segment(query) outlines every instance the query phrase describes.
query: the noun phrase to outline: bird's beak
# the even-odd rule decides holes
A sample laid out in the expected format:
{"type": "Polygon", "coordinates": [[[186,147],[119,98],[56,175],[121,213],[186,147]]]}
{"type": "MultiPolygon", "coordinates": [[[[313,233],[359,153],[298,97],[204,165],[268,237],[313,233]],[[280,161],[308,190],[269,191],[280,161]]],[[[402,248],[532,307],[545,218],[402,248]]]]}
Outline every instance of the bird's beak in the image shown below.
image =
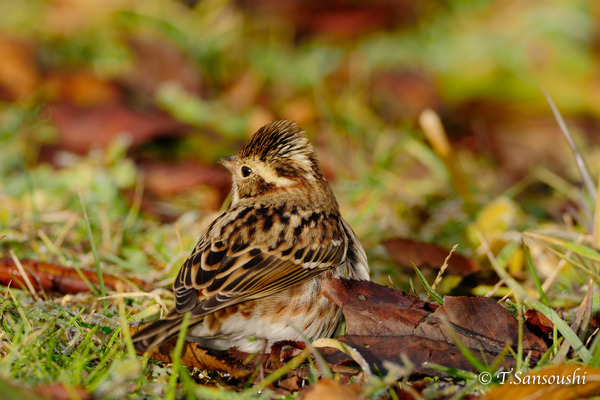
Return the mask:
{"type": "Polygon", "coordinates": [[[235,170],[236,158],[235,154],[234,156],[231,156],[220,159],[219,162],[222,165],[226,168],[233,174],[235,170]]]}

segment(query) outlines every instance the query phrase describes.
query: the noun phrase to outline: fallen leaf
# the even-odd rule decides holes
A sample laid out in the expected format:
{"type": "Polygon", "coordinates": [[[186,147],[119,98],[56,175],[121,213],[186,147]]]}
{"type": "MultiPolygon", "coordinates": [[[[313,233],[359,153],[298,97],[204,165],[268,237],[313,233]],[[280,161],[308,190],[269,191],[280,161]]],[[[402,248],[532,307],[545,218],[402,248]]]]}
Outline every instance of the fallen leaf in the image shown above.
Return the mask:
{"type": "Polygon", "coordinates": [[[159,36],[146,34],[145,36],[131,36],[126,39],[132,51],[135,61],[131,71],[120,80],[134,92],[141,92],[153,97],[162,84],[168,82],[177,84],[188,93],[199,94],[202,87],[200,69],[192,63],[191,58],[181,49],[174,44],[159,36]]]}
{"type": "Polygon", "coordinates": [[[159,111],[146,112],[136,111],[117,103],[107,104],[91,108],[84,108],[62,103],[50,106],[50,117],[58,128],[60,139],[59,147],[64,150],[82,154],[87,152],[91,146],[107,147],[118,135],[127,134],[131,140],[134,147],[158,137],[179,134],[183,131],[184,125],[176,121],[167,114],[159,111]]]}
{"type": "Polygon", "coordinates": [[[366,3],[331,1],[308,2],[296,0],[283,2],[273,2],[266,0],[242,0],[237,3],[256,18],[283,21],[295,30],[297,36],[301,37],[312,36],[354,37],[358,35],[376,31],[389,27],[401,25],[412,20],[415,12],[412,2],[401,0],[386,0],[366,3]]]}
{"type": "MultiPolygon", "coordinates": [[[[75,269],[67,268],[58,265],[36,261],[29,259],[21,259],[20,261],[32,284],[35,290],[40,291],[64,294],[71,294],[90,291],[89,288],[79,275],[75,269]]],[[[6,286],[10,286],[27,289],[23,282],[23,278],[13,260],[9,258],[0,258],[0,284],[6,286]]],[[[145,283],[137,279],[133,278],[125,280],[107,274],[103,274],[104,283],[106,287],[114,290],[119,283],[134,290],[138,290],[137,286],[145,289],[149,289],[145,283]]],[[[84,270],[80,272],[92,283],[98,286],[98,278],[95,272],[84,270]]]]}
{"type": "MultiPolygon", "coordinates": [[[[408,358],[413,365],[413,374],[420,374],[428,376],[442,376],[443,374],[428,367],[430,363],[475,372],[473,365],[464,357],[456,345],[447,341],[436,340],[416,335],[376,336],[344,335],[337,339],[357,350],[369,364],[372,370],[384,374],[387,370],[384,360],[400,365],[404,364],[404,357],[408,358]]],[[[474,356],[484,363],[492,364],[495,360],[497,354],[474,352],[474,356]]],[[[516,364],[514,359],[506,358],[502,365],[506,368],[514,368],[516,364]]]]}
{"type": "MultiPolygon", "coordinates": [[[[412,270],[414,263],[418,268],[439,269],[443,264],[450,251],[434,244],[427,243],[405,238],[396,238],[383,241],[383,243],[388,252],[402,265],[412,270]]],[[[447,273],[465,276],[481,271],[481,267],[473,260],[455,252],[448,261],[447,273]]]]}
{"type": "Polygon", "coordinates": [[[34,390],[36,393],[42,396],[46,399],[53,400],[70,400],[76,398],[80,400],[87,400],[92,398],[91,394],[81,387],[71,387],[65,383],[59,382],[50,384],[37,386],[34,390]]]}
{"type": "Polygon", "coordinates": [[[215,187],[219,192],[222,197],[215,199],[217,209],[230,191],[231,183],[230,173],[226,171],[223,167],[204,166],[192,161],[188,161],[176,163],[170,163],[155,161],[150,162],[142,162],[138,164],[140,169],[144,172],[144,188],[156,195],[168,197],[191,189],[199,185],[205,185],[215,187]]]}
{"type": "Polygon", "coordinates": [[[12,100],[22,98],[31,95],[36,90],[39,85],[40,79],[34,48],[31,44],[21,39],[8,37],[4,35],[0,37],[0,66],[0,98],[12,100]]]}
{"type": "MultiPolygon", "coordinates": [[[[247,378],[255,369],[256,358],[249,360],[249,354],[239,352],[235,350],[224,352],[202,349],[196,343],[185,342],[181,357],[181,361],[183,365],[208,370],[214,370],[227,373],[236,378],[247,378]],[[243,363],[246,359],[249,363],[243,363]]],[[[176,338],[162,344],[151,352],[146,354],[149,358],[158,361],[170,363],[173,361],[171,355],[175,346],[176,338]]]]}
{"type": "MultiPolygon", "coordinates": [[[[592,332],[593,332],[597,329],[599,329],[600,331],[600,310],[599,310],[594,313],[593,313],[591,318],[590,321],[589,331],[592,332]]],[[[0,237],[1,240],[3,238],[1,237],[0,237]]]]}
{"type": "MultiPolygon", "coordinates": [[[[415,330],[420,335],[439,340],[446,340],[450,335],[448,328],[453,328],[467,347],[476,350],[482,349],[492,353],[501,351],[507,343],[516,349],[518,341],[518,323],[515,317],[503,307],[489,297],[459,297],[445,296],[443,306],[438,309],[422,324],[415,330]],[[451,326],[446,327],[441,320],[447,320],[451,326]]],[[[539,358],[547,347],[544,341],[530,332],[524,326],[523,337],[523,349],[525,353],[531,351],[532,357],[539,358]]]]}
{"type": "MultiPolygon", "coordinates": [[[[512,314],[490,298],[482,297],[445,297],[443,306],[427,303],[397,290],[367,281],[339,280],[330,280],[323,283],[325,296],[342,308],[346,322],[346,335],[338,339],[353,345],[371,363],[382,371],[384,360],[400,362],[400,354],[404,353],[416,366],[417,371],[427,374],[426,363],[430,362],[452,367],[470,370],[475,370],[464,358],[453,341],[453,335],[459,337],[462,343],[480,358],[485,357],[490,364],[503,350],[507,344],[515,348],[518,342],[518,323],[512,314]]],[[[523,336],[523,349],[535,359],[540,357],[547,347],[543,340],[537,337],[524,327],[523,336]]],[[[502,365],[509,367],[513,365],[514,360],[508,355],[502,365]]]]}
{"type": "MultiPolygon", "coordinates": [[[[278,360],[273,363],[272,354],[260,354],[254,355],[239,351],[234,348],[224,351],[219,351],[200,348],[197,344],[186,342],[184,345],[181,360],[182,364],[188,367],[217,371],[225,373],[239,379],[247,379],[259,369],[265,377],[281,366],[288,360],[278,360]]],[[[332,370],[338,377],[341,383],[347,384],[360,372],[355,363],[339,350],[329,347],[318,348],[320,357],[323,357],[332,370]]],[[[308,378],[315,374],[308,365],[303,365],[293,369],[276,382],[277,387],[291,392],[296,391],[300,388],[305,386],[308,378]]],[[[144,355],[151,359],[163,362],[172,362],[171,354],[175,346],[176,338],[173,338],[152,351],[144,355]]],[[[131,329],[133,333],[143,328],[139,327],[131,329]]],[[[274,349],[280,342],[273,344],[274,349]]],[[[316,363],[313,355],[313,364],[316,363]]]]}
{"type": "Polygon", "coordinates": [[[361,386],[357,384],[343,385],[330,378],[323,378],[311,386],[306,390],[302,391],[298,398],[301,400],[358,400],[363,398],[361,395],[361,386]]]}
{"type": "Polygon", "coordinates": [[[376,109],[382,113],[385,120],[400,121],[408,119],[415,120],[424,109],[440,109],[441,104],[433,77],[428,75],[424,71],[406,70],[395,69],[385,71],[375,74],[371,80],[370,86],[373,94],[372,98],[375,103],[376,109]]]}
{"type": "Polygon", "coordinates": [[[388,287],[378,285],[368,281],[339,280],[335,279],[323,282],[326,297],[343,309],[346,325],[346,334],[351,335],[387,336],[407,334],[412,334],[414,329],[428,316],[440,306],[425,302],[415,297],[388,287]]]}
{"type": "Polygon", "coordinates": [[[121,91],[115,83],[102,79],[91,73],[86,71],[76,71],[72,72],[55,72],[50,74],[47,78],[47,84],[52,93],[51,98],[55,101],[63,101],[78,106],[88,107],[119,102],[122,97],[121,91]]]}

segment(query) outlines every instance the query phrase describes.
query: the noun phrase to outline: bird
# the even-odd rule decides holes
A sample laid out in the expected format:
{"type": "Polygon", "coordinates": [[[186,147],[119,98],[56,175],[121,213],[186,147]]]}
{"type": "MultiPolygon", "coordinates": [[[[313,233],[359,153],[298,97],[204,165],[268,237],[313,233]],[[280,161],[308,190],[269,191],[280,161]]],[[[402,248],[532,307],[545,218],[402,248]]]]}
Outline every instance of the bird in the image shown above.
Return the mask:
{"type": "Polygon", "coordinates": [[[231,202],[229,208],[213,221],[199,239],[196,246],[181,267],[173,285],[175,307],[166,316],[137,332],[132,339],[138,353],[148,352],[179,334],[184,314],[190,313],[186,340],[206,349],[225,350],[232,348],[249,353],[258,353],[278,342],[312,340],[333,335],[342,319],[341,309],[324,296],[322,283],[328,279],[343,278],[361,280],[369,280],[369,268],[365,251],[353,230],[340,214],[339,206],[331,188],[319,166],[316,154],[306,135],[295,122],[279,120],[261,127],[235,155],[219,160],[232,176],[231,202]]]}

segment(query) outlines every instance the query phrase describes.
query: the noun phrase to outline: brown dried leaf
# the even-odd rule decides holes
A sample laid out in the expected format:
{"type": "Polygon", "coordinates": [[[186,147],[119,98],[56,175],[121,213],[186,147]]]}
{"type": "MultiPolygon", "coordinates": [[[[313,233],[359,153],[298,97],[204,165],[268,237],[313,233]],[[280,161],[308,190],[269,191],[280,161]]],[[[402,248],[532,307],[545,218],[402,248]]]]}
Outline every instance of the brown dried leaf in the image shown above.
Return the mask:
{"type": "Polygon", "coordinates": [[[48,86],[51,88],[53,100],[62,101],[79,106],[84,106],[88,107],[102,104],[115,103],[120,102],[122,95],[120,88],[113,82],[101,79],[92,73],[85,71],[74,71],[70,72],[53,73],[47,77],[48,86]]]}
{"type": "Polygon", "coordinates": [[[217,208],[229,191],[231,184],[230,174],[223,167],[216,167],[204,166],[192,161],[182,162],[176,164],[154,161],[156,162],[143,162],[138,165],[144,172],[145,179],[144,188],[159,196],[171,196],[191,189],[199,185],[206,185],[211,186],[217,189],[223,198],[219,198],[215,199],[217,208]]]}
{"type": "Polygon", "coordinates": [[[387,0],[372,2],[348,2],[333,0],[310,2],[299,0],[276,2],[265,0],[239,0],[238,4],[257,18],[268,20],[285,21],[286,24],[296,31],[298,36],[313,36],[356,37],[361,34],[377,31],[383,28],[401,25],[412,20],[415,12],[413,3],[405,0],[387,0]]]}
{"type": "Polygon", "coordinates": [[[367,281],[339,280],[324,281],[325,296],[343,309],[346,325],[346,333],[350,335],[393,336],[413,333],[414,328],[440,306],[422,301],[403,292],[367,281]]]}
{"type": "MultiPolygon", "coordinates": [[[[43,291],[64,294],[71,294],[90,291],[90,289],[80,277],[76,270],[49,263],[39,262],[29,259],[21,259],[20,261],[32,284],[35,290],[39,292],[43,291]]],[[[26,289],[22,276],[11,258],[0,258],[0,284],[7,286],[11,286],[26,289]]],[[[126,288],[131,288],[138,291],[133,285],[146,289],[149,289],[145,283],[137,279],[133,278],[125,280],[109,275],[103,274],[104,283],[106,287],[115,290],[118,283],[122,285],[126,288]]],[[[97,273],[91,271],[81,270],[82,274],[91,282],[98,285],[97,273]]]]}
{"type": "Polygon", "coordinates": [[[82,108],[67,104],[54,104],[51,108],[50,117],[58,127],[61,140],[59,145],[62,149],[82,154],[88,151],[91,146],[106,146],[121,134],[126,134],[131,138],[133,147],[139,145],[157,137],[178,134],[184,129],[184,125],[171,118],[168,114],[161,112],[143,112],[135,111],[117,103],[113,104],[107,104],[92,108],[82,108]]]}
{"type": "MultiPolygon", "coordinates": [[[[413,373],[434,376],[443,375],[431,369],[427,365],[432,363],[475,372],[474,368],[464,357],[456,345],[447,341],[437,340],[417,335],[375,336],[343,335],[339,340],[358,350],[368,363],[378,371],[385,372],[386,368],[383,362],[388,361],[401,365],[405,364],[402,355],[407,357],[414,366],[413,373]]],[[[508,357],[502,365],[506,368],[514,368],[516,363],[514,359],[508,357]]],[[[494,362],[496,354],[485,353],[486,361],[490,364],[494,362]]],[[[482,352],[474,352],[475,357],[484,362],[482,352]]]]}
{"type": "Polygon", "coordinates": [[[395,69],[383,71],[373,76],[370,85],[377,108],[380,109],[386,119],[392,119],[395,121],[410,119],[416,120],[422,111],[429,108],[434,109],[440,109],[440,101],[433,77],[428,75],[425,71],[395,69]]]}
{"type": "MultiPolygon", "coordinates": [[[[475,350],[483,349],[487,352],[494,353],[500,352],[506,344],[516,347],[518,342],[518,323],[515,317],[504,308],[492,299],[487,297],[458,297],[444,296],[444,305],[438,309],[422,324],[415,331],[418,335],[439,340],[447,340],[450,336],[449,327],[443,324],[442,320],[448,321],[449,325],[459,336],[462,342],[468,347],[475,350]]],[[[531,351],[533,358],[539,358],[547,347],[543,341],[524,327],[523,336],[523,348],[525,352],[531,351]]]]}
{"type": "MultiPolygon", "coordinates": [[[[342,308],[346,321],[346,336],[339,339],[345,341],[353,341],[352,337],[359,337],[356,349],[368,360],[376,365],[381,369],[383,360],[399,362],[399,356],[403,351],[417,367],[417,371],[424,373],[424,362],[433,362],[452,367],[473,370],[453,343],[453,334],[457,335],[464,344],[476,354],[483,353],[489,362],[502,352],[506,344],[517,346],[518,325],[516,319],[505,309],[490,298],[480,297],[454,297],[446,296],[444,307],[427,303],[392,288],[382,286],[368,281],[331,280],[323,283],[326,296],[342,308]]],[[[523,338],[523,349],[538,359],[547,347],[543,341],[524,327],[523,338]]],[[[507,357],[502,365],[509,367],[513,364],[513,360],[507,357]]]]}
{"type": "Polygon", "coordinates": [[[121,80],[135,92],[142,92],[154,97],[156,91],[166,82],[176,83],[188,93],[200,93],[202,84],[199,69],[192,62],[189,56],[174,44],[156,35],[147,34],[143,36],[131,36],[127,40],[136,60],[133,70],[121,80]]]}
{"type": "Polygon", "coordinates": [[[553,333],[554,325],[549,318],[539,311],[534,309],[530,309],[525,312],[526,324],[529,330],[533,332],[539,332],[539,336],[544,337],[541,335],[549,335],[553,333]]]}
{"type": "MultiPolygon", "coordinates": [[[[236,350],[231,350],[224,352],[203,349],[194,343],[186,342],[184,345],[181,360],[182,364],[189,367],[195,367],[201,369],[218,371],[227,373],[236,378],[246,378],[255,370],[254,359],[245,362],[250,355],[236,350]]],[[[172,352],[175,346],[176,338],[162,344],[146,355],[151,359],[163,362],[172,362],[172,352]]]]}
{"type": "MultiPolygon", "coordinates": [[[[413,263],[419,268],[439,269],[443,264],[450,251],[436,245],[404,238],[395,238],[384,241],[383,244],[391,255],[402,265],[412,270],[413,263]]],[[[481,271],[481,267],[473,260],[455,252],[449,259],[447,273],[465,276],[481,271]]]]}

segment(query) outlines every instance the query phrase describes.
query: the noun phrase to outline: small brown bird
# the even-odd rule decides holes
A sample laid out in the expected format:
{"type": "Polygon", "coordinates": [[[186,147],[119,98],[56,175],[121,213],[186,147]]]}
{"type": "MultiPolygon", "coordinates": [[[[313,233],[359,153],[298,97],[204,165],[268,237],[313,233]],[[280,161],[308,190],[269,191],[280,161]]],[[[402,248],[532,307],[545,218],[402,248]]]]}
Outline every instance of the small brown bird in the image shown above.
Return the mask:
{"type": "Polygon", "coordinates": [[[354,232],[341,217],[336,199],[318,165],[315,152],[304,134],[294,122],[276,121],[259,129],[236,156],[220,160],[233,176],[231,207],[211,223],[180,270],[174,284],[175,308],[165,317],[135,334],[133,338],[136,349],[141,352],[147,351],[178,334],[184,313],[191,312],[191,318],[186,340],[198,343],[201,347],[223,350],[234,347],[246,352],[258,352],[280,340],[302,340],[303,335],[311,339],[332,336],[341,320],[341,309],[324,297],[321,282],[326,279],[342,277],[360,280],[369,280],[369,270],[365,253],[354,232]]]}

